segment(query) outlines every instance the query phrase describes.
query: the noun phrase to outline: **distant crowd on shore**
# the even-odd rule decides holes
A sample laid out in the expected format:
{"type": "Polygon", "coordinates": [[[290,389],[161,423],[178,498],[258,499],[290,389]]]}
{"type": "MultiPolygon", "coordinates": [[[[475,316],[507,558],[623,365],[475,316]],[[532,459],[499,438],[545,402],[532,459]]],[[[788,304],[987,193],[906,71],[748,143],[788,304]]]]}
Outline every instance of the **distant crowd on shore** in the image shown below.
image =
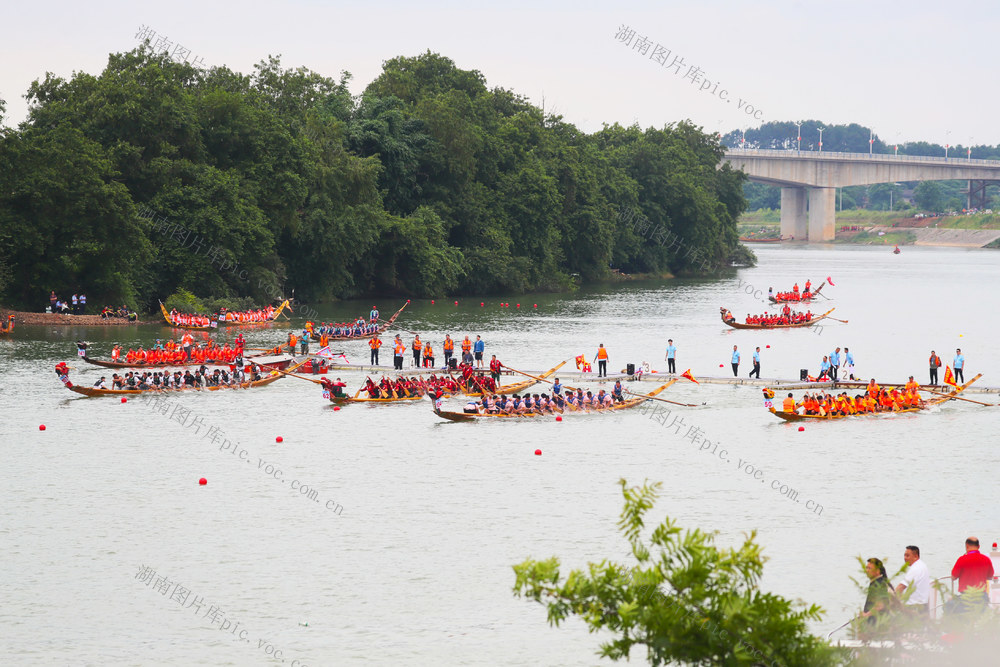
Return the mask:
{"type": "MultiPolygon", "coordinates": [[[[45,308],[46,313],[77,315],[86,315],[87,297],[85,293],[74,293],[69,300],[60,299],[55,291],[51,291],[49,298],[49,306],[45,308]]],[[[126,305],[116,308],[109,306],[103,307],[100,313],[100,317],[105,319],[114,318],[121,318],[133,322],[138,322],[138,314],[126,305]]]]}

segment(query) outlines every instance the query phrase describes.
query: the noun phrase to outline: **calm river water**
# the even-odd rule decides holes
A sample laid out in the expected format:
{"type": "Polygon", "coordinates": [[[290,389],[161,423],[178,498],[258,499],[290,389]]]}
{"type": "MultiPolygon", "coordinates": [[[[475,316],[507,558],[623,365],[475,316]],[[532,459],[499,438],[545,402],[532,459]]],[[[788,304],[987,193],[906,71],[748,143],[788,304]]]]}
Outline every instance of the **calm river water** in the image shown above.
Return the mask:
{"type": "MultiPolygon", "coordinates": [[[[824,606],[828,615],[814,630],[825,633],[844,622],[864,600],[848,577],[857,575],[856,556],[880,556],[896,571],[906,544],[919,545],[934,577],[947,575],[970,533],[988,544],[1000,538],[998,433],[1000,411],[957,401],[925,414],[789,426],[764,411],[759,387],[678,383],[664,396],[705,407],[675,409],[684,424],[681,434],[635,411],[555,420],[464,424],[442,423],[425,403],[332,409],[317,386],[289,377],[257,391],[184,395],[161,405],[77,397],[64,389],[51,370],[58,361],[74,362],[76,338],[89,339],[93,356],[107,358],[113,343],[148,344],[169,330],[149,326],[128,328],[20,328],[0,343],[0,432],[3,442],[0,649],[16,664],[242,665],[246,664],[595,665],[598,641],[577,619],[550,629],[542,606],[512,597],[512,565],[530,557],[560,556],[566,570],[606,558],[626,562],[627,545],[614,528],[622,500],[616,481],[662,480],[664,493],[652,516],[670,515],[684,526],[718,531],[718,545],[733,545],[755,529],[769,559],[762,587],[824,606]],[[692,425],[728,452],[726,459],[700,451],[683,436],[692,425]],[[798,490],[797,502],[770,488],[776,482],[798,490]],[[737,469],[741,460],[764,472],[759,480],[737,469]]],[[[563,295],[514,298],[413,302],[398,322],[439,346],[444,333],[482,335],[488,351],[514,367],[543,369],[606,344],[615,370],[632,361],[665,370],[664,347],[671,337],[678,349],[678,366],[699,375],[728,375],[732,345],[740,346],[745,377],[754,346],[762,347],[764,377],[793,378],[838,346],[852,349],[860,376],[903,382],[910,373],[925,381],[931,348],[949,364],[958,346],[966,353],[968,377],[982,371],[984,385],[1000,386],[996,287],[1000,284],[1000,252],[907,247],[899,257],[882,248],[760,248],[760,265],[720,279],[646,282],[563,295]],[[830,323],[822,331],[736,332],[719,323],[722,304],[739,316],[767,309],[748,292],[827,278],[825,305],[850,324],[830,323]]],[[[288,325],[246,333],[250,345],[269,346],[287,337],[288,325]]],[[[367,312],[370,302],[326,307],[322,317],[342,319],[367,312]]],[[[368,361],[364,341],[342,345],[352,362],[368,361]]],[[[88,384],[107,372],[90,365],[70,377],[88,384]]],[[[352,390],[363,376],[342,372],[352,390]]],[[[400,304],[380,302],[384,315],[400,304]]],[[[996,394],[969,396],[996,403],[996,394]]]]}

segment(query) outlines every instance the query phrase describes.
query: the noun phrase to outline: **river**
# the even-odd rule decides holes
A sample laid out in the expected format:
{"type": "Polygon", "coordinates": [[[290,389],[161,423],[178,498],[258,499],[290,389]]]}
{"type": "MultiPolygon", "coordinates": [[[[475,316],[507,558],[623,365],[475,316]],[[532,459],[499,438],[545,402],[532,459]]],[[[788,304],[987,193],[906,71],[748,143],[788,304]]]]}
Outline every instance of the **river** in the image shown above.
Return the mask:
{"type": "MultiPolygon", "coordinates": [[[[512,596],[513,563],[559,555],[565,570],[608,558],[626,563],[627,546],[614,527],[622,505],[618,479],[662,481],[663,494],[650,519],[669,515],[685,527],[716,531],[719,546],[736,545],[754,529],[768,559],[762,588],[821,605],[828,613],[813,629],[824,634],[848,619],[864,599],[849,577],[859,575],[856,557],[881,556],[895,573],[907,544],[919,545],[934,577],[947,575],[970,533],[988,545],[1000,537],[996,437],[1000,411],[956,401],[927,413],[807,424],[803,432],[764,411],[759,387],[680,382],[663,396],[700,406],[674,409],[665,425],[636,410],[606,415],[465,424],[443,423],[425,403],[332,409],[317,386],[289,377],[260,390],[189,395],[157,401],[80,398],[64,389],[51,369],[60,360],[76,366],[70,378],[90,384],[107,371],[73,361],[76,338],[92,341],[91,356],[107,358],[112,344],[147,345],[170,330],[146,326],[111,328],[21,327],[0,343],[0,424],[5,460],[0,511],[3,540],[0,646],[20,664],[290,664],[598,665],[597,644],[611,635],[589,633],[578,619],[551,629],[542,606],[512,596]],[[715,449],[702,451],[685,436],[693,426],[715,449]]],[[[439,346],[444,334],[482,336],[488,353],[515,367],[541,370],[606,344],[614,371],[630,362],[663,370],[666,339],[676,342],[679,368],[704,376],[729,375],[732,345],[739,345],[745,377],[754,346],[762,347],[763,377],[796,378],[837,346],[851,348],[860,377],[904,382],[911,373],[924,382],[931,348],[949,364],[959,346],[967,358],[967,379],[981,371],[983,386],[1000,386],[1000,359],[994,349],[1000,321],[991,285],[1000,284],[1000,252],[909,247],[896,257],[886,247],[756,247],[760,265],[719,279],[631,282],[559,296],[500,297],[412,302],[397,323],[439,346]],[[766,309],[753,292],[831,278],[816,306],[849,323],[830,322],[820,330],[732,331],[719,322],[720,305],[740,317],[766,309]]],[[[324,320],[367,314],[371,302],[345,302],[319,309],[324,320]]],[[[289,325],[244,332],[250,346],[269,346],[285,339],[289,325]]],[[[365,342],[340,344],[352,362],[368,361],[365,342]]],[[[363,374],[339,373],[353,390],[363,374]]],[[[384,316],[401,305],[382,301],[384,316]]],[[[996,393],[969,397],[996,403],[996,393]]]]}

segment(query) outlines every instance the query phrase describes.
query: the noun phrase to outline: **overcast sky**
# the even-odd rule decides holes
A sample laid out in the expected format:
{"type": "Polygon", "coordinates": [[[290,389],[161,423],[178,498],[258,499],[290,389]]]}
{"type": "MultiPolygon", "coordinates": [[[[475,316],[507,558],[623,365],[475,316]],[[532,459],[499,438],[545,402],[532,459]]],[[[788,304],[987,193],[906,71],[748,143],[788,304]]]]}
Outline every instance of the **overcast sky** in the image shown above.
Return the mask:
{"type": "MultiPolygon", "coordinates": [[[[187,48],[207,66],[224,65],[244,73],[270,54],[281,56],[284,67],[304,66],[334,78],[345,70],[353,74],[352,91],[358,94],[380,72],[382,61],[400,55],[412,56],[429,49],[453,59],[460,68],[481,70],[490,86],[508,87],[589,132],[611,122],[658,126],[687,118],[713,132],[754,126],[766,121],[817,118],[829,123],[855,122],[872,127],[886,143],[920,140],[956,144],[1000,144],[997,78],[998,5],[984,2],[892,2],[847,0],[835,3],[782,0],[757,2],[531,2],[480,3],[472,1],[378,2],[189,2],[137,3],[102,0],[8,3],[0,30],[0,98],[7,100],[7,125],[16,125],[26,117],[24,94],[30,82],[48,71],[67,78],[75,71],[101,72],[110,53],[135,48],[140,25],[187,48]],[[637,33],[629,46],[614,37],[623,24],[637,33]],[[669,66],[676,55],[684,60],[679,75],[669,66]],[[700,80],[684,79],[693,65],[700,80]],[[667,66],[655,61],[668,50],[667,66]],[[644,55],[640,36],[651,42],[644,55]]],[[[803,127],[803,138],[808,141],[815,128],[803,127]]]]}

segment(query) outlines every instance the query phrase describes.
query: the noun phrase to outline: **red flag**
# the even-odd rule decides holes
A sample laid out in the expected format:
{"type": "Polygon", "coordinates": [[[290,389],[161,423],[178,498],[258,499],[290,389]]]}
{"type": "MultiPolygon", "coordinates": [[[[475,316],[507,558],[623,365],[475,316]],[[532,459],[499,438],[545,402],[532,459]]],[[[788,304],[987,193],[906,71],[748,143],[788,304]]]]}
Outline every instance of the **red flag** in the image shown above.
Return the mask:
{"type": "Polygon", "coordinates": [[[955,381],[953,373],[951,367],[946,366],[946,369],[944,374],[943,383],[947,385],[951,385],[957,389],[958,385],[955,381]]]}
{"type": "Polygon", "coordinates": [[[697,384],[700,384],[692,375],[689,369],[687,370],[681,374],[681,378],[682,377],[693,382],[697,384]]]}
{"type": "Polygon", "coordinates": [[[577,369],[579,370],[584,363],[585,361],[585,357],[584,355],[580,355],[575,358],[576,364],[577,369]]]}
{"type": "Polygon", "coordinates": [[[828,281],[830,285],[831,283],[831,286],[835,286],[833,282],[832,281],[831,277],[827,277],[827,283],[828,281]]]}

